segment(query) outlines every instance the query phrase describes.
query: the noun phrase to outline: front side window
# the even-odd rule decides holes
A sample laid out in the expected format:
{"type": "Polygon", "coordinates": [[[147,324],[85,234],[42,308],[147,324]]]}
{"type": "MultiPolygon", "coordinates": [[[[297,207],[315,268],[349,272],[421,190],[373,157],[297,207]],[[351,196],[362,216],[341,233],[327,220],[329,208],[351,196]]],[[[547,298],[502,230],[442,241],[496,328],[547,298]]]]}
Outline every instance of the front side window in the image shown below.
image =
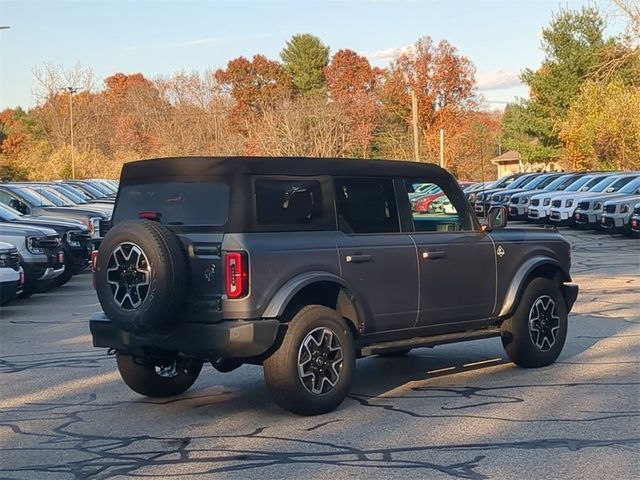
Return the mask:
{"type": "Polygon", "coordinates": [[[336,201],[339,225],[341,230],[347,233],[391,233],[400,231],[398,214],[396,205],[394,185],[391,179],[360,178],[335,178],[336,201]]]}
{"type": "Polygon", "coordinates": [[[416,182],[412,180],[408,180],[405,182],[411,208],[414,227],[415,232],[433,232],[464,231],[473,229],[473,224],[470,220],[463,206],[454,204],[460,200],[452,200],[454,197],[446,189],[434,182],[430,193],[415,195],[415,189],[420,185],[424,185],[424,182],[416,182]]]}

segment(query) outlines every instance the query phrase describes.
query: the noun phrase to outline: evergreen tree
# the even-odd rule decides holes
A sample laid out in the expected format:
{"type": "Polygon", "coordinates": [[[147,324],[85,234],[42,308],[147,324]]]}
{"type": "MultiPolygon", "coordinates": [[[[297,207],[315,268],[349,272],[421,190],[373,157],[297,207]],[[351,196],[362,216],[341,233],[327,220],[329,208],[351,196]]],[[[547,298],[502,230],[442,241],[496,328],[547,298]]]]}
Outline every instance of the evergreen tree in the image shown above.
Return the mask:
{"type": "Polygon", "coordinates": [[[310,93],[324,89],[324,68],[329,64],[329,47],[323,44],[319,38],[310,34],[299,34],[293,36],[286,44],[280,55],[285,69],[292,78],[292,82],[297,91],[304,93],[310,93]]]}

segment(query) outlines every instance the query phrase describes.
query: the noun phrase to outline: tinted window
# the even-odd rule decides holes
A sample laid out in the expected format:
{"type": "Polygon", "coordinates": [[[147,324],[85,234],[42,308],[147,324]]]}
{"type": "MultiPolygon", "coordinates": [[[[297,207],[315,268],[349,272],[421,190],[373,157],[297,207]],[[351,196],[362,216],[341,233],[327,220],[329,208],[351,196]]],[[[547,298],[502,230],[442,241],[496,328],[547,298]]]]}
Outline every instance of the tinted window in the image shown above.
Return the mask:
{"type": "Polygon", "coordinates": [[[221,226],[227,223],[229,206],[229,185],[223,182],[169,182],[163,183],[130,185],[122,186],[114,214],[114,222],[139,218],[139,212],[155,212],[161,223],[168,225],[200,225],[221,226]]]}
{"type": "Polygon", "coordinates": [[[335,179],[337,208],[340,228],[350,233],[386,233],[399,231],[399,224],[393,184],[390,179],[344,178],[335,179]]]}
{"type": "Polygon", "coordinates": [[[322,187],[320,181],[310,180],[256,180],[255,185],[256,207],[256,215],[258,224],[267,225],[305,225],[323,222],[324,212],[323,206],[322,187]]]}

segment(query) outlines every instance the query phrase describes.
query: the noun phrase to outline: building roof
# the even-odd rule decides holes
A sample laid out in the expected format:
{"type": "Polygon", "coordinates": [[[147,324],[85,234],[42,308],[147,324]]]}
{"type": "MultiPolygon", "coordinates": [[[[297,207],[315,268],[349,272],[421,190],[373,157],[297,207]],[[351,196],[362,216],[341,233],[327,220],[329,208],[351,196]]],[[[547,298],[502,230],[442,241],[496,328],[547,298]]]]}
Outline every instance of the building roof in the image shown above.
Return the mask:
{"type": "Polygon", "coordinates": [[[519,162],[521,161],[521,157],[520,153],[514,150],[511,150],[504,153],[503,154],[492,159],[491,160],[492,163],[497,165],[503,163],[508,163],[519,162]]]}

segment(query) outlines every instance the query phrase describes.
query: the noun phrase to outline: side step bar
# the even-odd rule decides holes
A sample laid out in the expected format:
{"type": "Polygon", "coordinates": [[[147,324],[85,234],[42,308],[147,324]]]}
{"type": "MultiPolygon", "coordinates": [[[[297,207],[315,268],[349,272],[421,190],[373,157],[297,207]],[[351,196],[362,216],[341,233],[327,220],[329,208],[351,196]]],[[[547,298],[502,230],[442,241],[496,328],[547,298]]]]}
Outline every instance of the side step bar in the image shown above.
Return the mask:
{"type": "Polygon", "coordinates": [[[462,332],[424,337],[416,337],[409,339],[385,342],[371,344],[363,347],[360,351],[362,357],[412,348],[425,347],[431,347],[439,345],[488,338],[500,336],[502,332],[500,329],[485,329],[479,330],[462,332]]]}

